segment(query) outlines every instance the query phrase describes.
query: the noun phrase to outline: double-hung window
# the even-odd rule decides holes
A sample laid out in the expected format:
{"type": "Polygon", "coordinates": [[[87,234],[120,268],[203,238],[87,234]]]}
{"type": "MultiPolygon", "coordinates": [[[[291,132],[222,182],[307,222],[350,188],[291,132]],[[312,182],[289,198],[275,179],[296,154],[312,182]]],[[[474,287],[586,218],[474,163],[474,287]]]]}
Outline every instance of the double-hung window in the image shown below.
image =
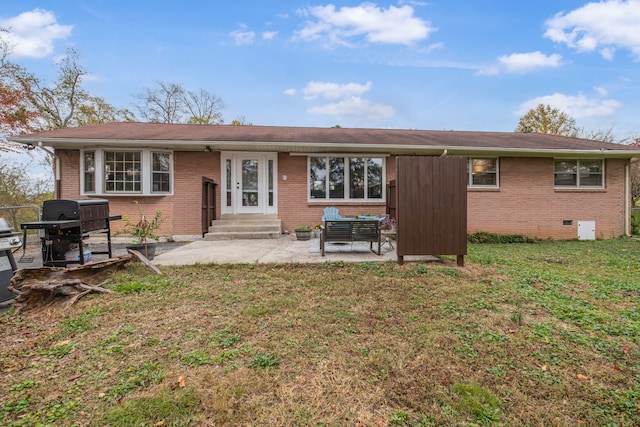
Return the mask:
{"type": "Polygon", "coordinates": [[[308,158],[309,199],[314,200],[384,200],[384,159],[375,157],[358,157],[318,156],[308,158]]]}
{"type": "Polygon", "coordinates": [[[158,151],[146,149],[134,150],[105,149],[85,150],[82,156],[81,172],[81,186],[84,194],[115,195],[121,194],[152,195],[166,195],[172,193],[173,177],[173,153],[169,151],[158,151]]]}
{"type": "Polygon", "coordinates": [[[83,159],[83,187],[84,193],[95,193],[96,188],[95,175],[96,177],[95,152],[93,151],[85,151],[83,159]]]}
{"type": "Polygon", "coordinates": [[[556,159],[554,162],[554,186],[557,188],[604,188],[604,161],[601,159],[556,159]]]}
{"type": "Polygon", "coordinates": [[[467,167],[468,185],[469,187],[490,188],[498,188],[498,158],[469,158],[467,167]]]}

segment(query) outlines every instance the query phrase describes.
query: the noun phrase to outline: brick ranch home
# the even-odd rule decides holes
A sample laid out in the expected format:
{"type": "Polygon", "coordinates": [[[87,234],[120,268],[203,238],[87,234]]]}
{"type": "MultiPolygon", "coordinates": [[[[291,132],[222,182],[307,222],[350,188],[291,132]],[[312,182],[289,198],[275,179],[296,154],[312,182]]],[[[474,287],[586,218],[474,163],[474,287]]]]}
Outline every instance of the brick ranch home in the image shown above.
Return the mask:
{"type": "MultiPolygon", "coordinates": [[[[396,177],[395,156],[409,155],[432,156],[462,156],[468,158],[468,231],[526,235],[540,238],[573,239],[578,237],[579,225],[595,226],[595,237],[605,239],[628,235],[630,231],[630,160],[640,156],[640,150],[623,145],[551,135],[527,133],[252,126],[164,124],[126,122],[63,129],[10,138],[14,142],[54,148],[56,157],[56,197],[71,199],[98,197],[109,199],[111,212],[136,216],[135,200],[150,217],[159,209],[167,217],[159,234],[177,238],[201,238],[210,224],[203,224],[203,215],[212,211],[203,209],[203,190],[215,188],[213,200],[213,223],[239,216],[267,221],[276,218],[281,230],[292,230],[299,225],[314,225],[320,222],[325,206],[337,206],[343,216],[386,213],[388,183],[396,177]]],[[[113,229],[120,230],[122,221],[117,221],[113,229]]]]}

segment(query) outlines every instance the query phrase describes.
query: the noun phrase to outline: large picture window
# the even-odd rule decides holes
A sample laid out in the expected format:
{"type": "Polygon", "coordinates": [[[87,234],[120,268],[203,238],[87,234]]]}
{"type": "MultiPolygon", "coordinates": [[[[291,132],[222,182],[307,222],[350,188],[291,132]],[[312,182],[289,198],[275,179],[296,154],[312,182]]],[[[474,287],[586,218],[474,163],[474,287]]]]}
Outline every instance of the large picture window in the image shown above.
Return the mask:
{"type": "Polygon", "coordinates": [[[309,181],[309,198],[315,200],[322,199],[373,200],[381,200],[384,196],[383,188],[384,178],[384,163],[383,158],[321,156],[323,157],[309,157],[308,177],[309,181]]]}
{"type": "Polygon", "coordinates": [[[467,167],[468,183],[468,187],[498,187],[498,158],[469,158],[467,167]]]}
{"type": "Polygon", "coordinates": [[[131,150],[98,149],[83,152],[81,169],[82,187],[84,194],[138,194],[142,195],[163,194],[171,194],[173,178],[173,154],[167,151],[131,150]]]}
{"type": "Polygon", "coordinates": [[[556,159],[554,162],[554,186],[560,188],[604,188],[604,161],[601,159],[556,159]]]}

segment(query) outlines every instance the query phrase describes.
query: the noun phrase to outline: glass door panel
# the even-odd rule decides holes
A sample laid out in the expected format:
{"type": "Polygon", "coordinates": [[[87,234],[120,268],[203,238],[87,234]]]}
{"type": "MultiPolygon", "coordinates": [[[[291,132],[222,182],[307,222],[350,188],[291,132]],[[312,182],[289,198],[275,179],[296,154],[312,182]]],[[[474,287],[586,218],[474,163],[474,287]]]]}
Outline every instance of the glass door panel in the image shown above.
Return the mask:
{"type": "Polygon", "coordinates": [[[260,206],[259,179],[258,181],[259,175],[258,169],[259,161],[255,159],[243,159],[240,165],[242,173],[242,177],[240,187],[242,190],[242,206],[245,207],[249,206],[254,207],[260,206]]]}

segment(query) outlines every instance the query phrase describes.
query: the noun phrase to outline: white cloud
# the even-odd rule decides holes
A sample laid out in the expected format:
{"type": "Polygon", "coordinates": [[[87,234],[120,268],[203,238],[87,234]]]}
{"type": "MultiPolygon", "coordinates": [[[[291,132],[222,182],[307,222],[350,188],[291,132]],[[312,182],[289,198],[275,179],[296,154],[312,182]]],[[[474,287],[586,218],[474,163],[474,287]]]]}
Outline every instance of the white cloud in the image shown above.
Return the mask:
{"type": "Polygon", "coordinates": [[[56,40],[67,39],[71,34],[73,27],[72,25],[62,25],[58,24],[57,19],[53,12],[40,9],[35,9],[11,18],[5,19],[0,19],[0,26],[9,30],[9,32],[6,36],[6,40],[12,48],[12,55],[19,57],[43,58],[52,55],[54,51],[54,44],[56,40]]]}
{"type": "Polygon", "coordinates": [[[615,113],[622,105],[619,101],[611,99],[590,99],[581,93],[577,96],[555,93],[555,94],[539,97],[529,100],[521,104],[520,108],[517,112],[520,116],[540,104],[549,105],[557,108],[565,112],[572,117],[577,119],[586,117],[605,116],[609,116],[615,113]]]}
{"type": "Polygon", "coordinates": [[[591,2],[566,14],[561,12],[546,21],[547,30],[545,36],[556,42],[564,44],[581,52],[591,52],[597,50],[607,60],[612,60],[616,49],[628,49],[640,61],[640,32],[637,25],[640,21],[640,0],[609,0],[599,2],[591,2]]]}
{"type": "Polygon", "coordinates": [[[349,83],[342,85],[336,83],[324,82],[315,82],[311,81],[302,90],[306,100],[312,100],[320,97],[328,99],[334,99],[343,98],[355,95],[359,96],[365,93],[371,89],[373,83],[369,82],[363,85],[356,83],[349,83]]]}
{"type": "MultiPolygon", "coordinates": [[[[370,124],[377,123],[394,115],[396,110],[391,106],[375,102],[361,97],[373,87],[372,83],[368,82],[364,84],[354,83],[341,84],[328,82],[317,82],[311,81],[300,91],[307,102],[311,103],[315,101],[315,105],[310,106],[307,110],[308,113],[342,118],[346,120],[350,119],[362,124],[370,124]],[[328,103],[323,103],[322,100],[332,100],[328,103]]],[[[299,92],[295,89],[291,88],[284,91],[285,94],[292,96],[299,92]]]]}
{"type": "Polygon", "coordinates": [[[539,51],[526,53],[514,53],[510,55],[504,55],[499,57],[497,63],[479,70],[478,74],[484,75],[513,74],[525,74],[547,68],[560,67],[563,63],[562,56],[558,54],[546,55],[539,51]]]}
{"type": "Polygon", "coordinates": [[[262,38],[268,40],[275,38],[275,36],[279,33],[276,31],[266,31],[262,33],[262,38]]]}
{"type": "Polygon", "coordinates": [[[409,45],[427,38],[429,34],[435,30],[429,22],[415,16],[413,7],[406,5],[399,7],[391,6],[387,9],[380,8],[375,3],[363,3],[358,6],[352,7],[342,7],[338,9],[331,4],[325,6],[309,7],[298,12],[304,16],[312,17],[316,20],[306,22],[304,28],[296,33],[298,38],[305,40],[315,40],[324,39],[330,45],[338,45],[351,46],[349,39],[356,37],[363,37],[370,43],[409,45]]]}
{"type": "Polygon", "coordinates": [[[240,29],[234,31],[229,34],[234,41],[234,44],[239,46],[244,45],[248,45],[253,44],[255,37],[255,32],[247,29],[246,25],[242,24],[240,29]]]}
{"type": "Polygon", "coordinates": [[[597,86],[593,89],[601,96],[607,96],[608,94],[608,90],[607,92],[606,88],[605,88],[597,86]]]}
{"type": "Polygon", "coordinates": [[[331,103],[315,107],[310,107],[307,111],[311,113],[316,114],[344,117],[366,118],[368,120],[379,120],[391,117],[395,112],[392,106],[376,103],[358,96],[353,96],[335,103],[331,103]]]}

